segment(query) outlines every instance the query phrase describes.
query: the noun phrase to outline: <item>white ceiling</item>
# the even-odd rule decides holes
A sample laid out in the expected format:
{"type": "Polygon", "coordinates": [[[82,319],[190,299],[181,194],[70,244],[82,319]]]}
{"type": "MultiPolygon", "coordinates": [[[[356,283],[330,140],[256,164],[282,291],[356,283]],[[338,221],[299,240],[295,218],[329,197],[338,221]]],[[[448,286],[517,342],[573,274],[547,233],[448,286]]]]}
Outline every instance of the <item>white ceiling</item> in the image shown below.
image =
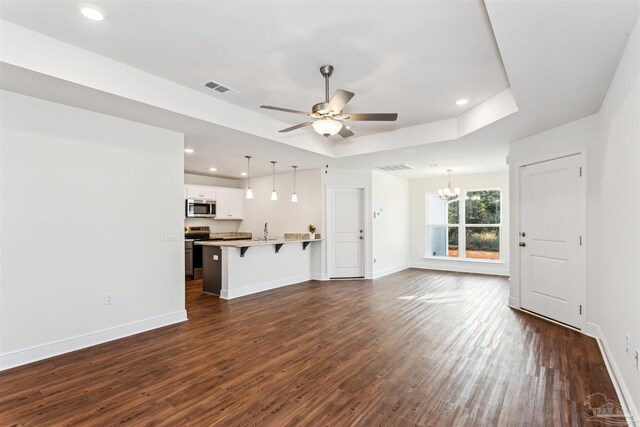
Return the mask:
{"type": "Polygon", "coordinates": [[[449,166],[457,173],[474,173],[506,169],[505,158],[510,142],[598,111],[638,13],[638,1],[593,1],[555,2],[487,0],[485,9],[482,2],[366,2],[339,2],[339,14],[329,1],[263,2],[97,2],[109,16],[103,23],[90,22],[79,15],[75,2],[0,1],[1,18],[150,72],[213,97],[271,116],[264,121],[275,126],[297,122],[296,116],[256,110],[263,103],[305,110],[323,97],[322,80],[317,68],[327,62],[337,66],[331,87],[352,90],[357,94],[348,107],[364,112],[400,112],[398,124],[419,141],[422,126],[406,126],[454,117],[465,111],[453,102],[460,97],[470,97],[469,108],[510,85],[520,111],[458,139],[394,149],[394,143],[403,144],[403,133],[385,124],[353,127],[364,144],[377,131],[387,131],[376,136],[388,140],[384,151],[334,158],[301,148],[307,140],[322,144],[352,144],[351,140],[328,142],[316,135],[304,133],[289,143],[273,138],[238,131],[190,116],[93,89],[79,81],[60,79],[3,62],[0,77],[1,88],[180,131],[197,153],[184,157],[187,172],[236,178],[246,167],[245,154],[255,155],[251,171],[258,175],[271,173],[269,160],[278,160],[282,166],[367,168],[394,163],[408,163],[417,169],[396,174],[410,178],[444,174],[449,166]],[[244,93],[237,96],[213,95],[198,85],[211,77],[244,93]],[[208,173],[209,166],[218,166],[218,173],[208,173]]]}
{"type": "MultiPolygon", "coordinates": [[[[273,117],[290,124],[304,122],[304,117],[258,109],[265,104],[310,111],[312,105],[324,100],[324,85],[319,66],[332,64],[336,69],[331,80],[331,94],[339,87],[356,93],[346,112],[398,112],[400,117],[396,123],[355,123],[350,126],[359,135],[405,127],[455,117],[509,86],[483,3],[479,0],[452,2],[341,2],[337,4],[324,1],[94,1],[107,15],[107,21],[97,24],[80,17],[75,1],[2,1],[2,17],[20,25],[130,65],[226,101],[273,117]],[[209,78],[240,91],[241,95],[221,94],[201,86],[209,78]],[[471,101],[462,107],[455,104],[460,97],[471,101]]],[[[309,127],[298,132],[314,132],[309,127]]]]}

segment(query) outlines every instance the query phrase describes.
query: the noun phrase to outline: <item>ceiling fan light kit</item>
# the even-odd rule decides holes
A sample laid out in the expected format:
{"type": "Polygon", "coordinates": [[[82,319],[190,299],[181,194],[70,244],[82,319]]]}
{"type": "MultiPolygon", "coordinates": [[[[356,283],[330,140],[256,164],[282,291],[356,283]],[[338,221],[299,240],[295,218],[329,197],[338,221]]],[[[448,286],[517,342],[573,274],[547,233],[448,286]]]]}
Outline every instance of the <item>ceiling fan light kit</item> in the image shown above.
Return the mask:
{"type": "Polygon", "coordinates": [[[343,125],[342,121],[396,121],[398,116],[397,113],[355,113],[353,114],[343,113],[343,110],[347,104],[353,97],[354,93],[338,89],[330,100],[329,95],[329,80],[334,70],[333,66],[329,65],[320,67],[320,71],[325,80],[325,101],[315,104],[312,108],[312,112],[307,112],[285,108],[263,105],[262,104],[261,108],[307,116],[314,120],[295,125],[285,129],[280,130],[280,132],[288,132],[302,128],[311,125],[318,134],[328,137],[338,134],[343,138],[347,138],[355,134],[347,127],[343,125]]]}
{"type": "Polygon", "coordinates": [[[314,121],[312,125],[315,131],[319,134],[325,137],[329,137],[334,135],[339,132],[343,128],[343,124],[339,121],[327,118],[328,119],[322,119],[314,121]]]}

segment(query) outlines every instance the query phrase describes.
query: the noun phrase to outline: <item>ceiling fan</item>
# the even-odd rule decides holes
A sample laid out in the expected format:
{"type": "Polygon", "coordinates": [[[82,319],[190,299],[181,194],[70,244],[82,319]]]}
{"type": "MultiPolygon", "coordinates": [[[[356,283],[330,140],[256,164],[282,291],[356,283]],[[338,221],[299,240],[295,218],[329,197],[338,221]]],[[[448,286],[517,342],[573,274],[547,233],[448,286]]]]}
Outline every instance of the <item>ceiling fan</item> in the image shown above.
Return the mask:
{"type": "Polygon", "coordinates": [[[311,125],[318,134],[329,137],[337,133],[345,139],[355,134],[342,123],[344,121],[394,121],[398,118],[398,113],[343,113],[343,110],[348,102],[353,98],[354,93],[339,89],[336,92],[333,97],[329,100],[329,81],[334,69],[330,64],[320,67],[320,71],[325,80],[325,101],[315,104],[312,108],[312,112],[307,112],[284,108],[262,105],[261,108],[297,114],[301,115],[305,115],[315,120],[302,123],[279,131],[280,132],[288,132],[311,125]]]}

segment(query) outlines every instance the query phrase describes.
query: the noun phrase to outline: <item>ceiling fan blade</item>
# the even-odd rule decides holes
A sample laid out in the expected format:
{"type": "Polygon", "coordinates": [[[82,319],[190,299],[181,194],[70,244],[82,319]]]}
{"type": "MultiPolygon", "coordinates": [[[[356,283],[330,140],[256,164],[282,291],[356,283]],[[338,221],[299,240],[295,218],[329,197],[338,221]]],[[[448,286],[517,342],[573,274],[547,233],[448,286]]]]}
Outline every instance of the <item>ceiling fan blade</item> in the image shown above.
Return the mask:
{"type": "Polygon", "coordinates": [[[329,103],[328,110],[332,110],[336,114],[340,113],[346,105],[353,97],[354,93],[339,89],[338,89],[334,95],[331,99],[329,103]]]}
{"type": "Polygon", "coordinates": [[[397,120],[398,114],[396,113],[356,113],[352,114],[351,113],[345,114],[343,116],[338,118],[339,120],[350,121],[393,121],[397,120]]]}
{"type": "Polygon", "coordinates": [[[259,108],[267,109],[284,112],[292,113],[296,114],[307,115],[312,114],[310,113],[304,112],[302,111],[272,106],[263,105],[259,108]]]}
{"type": "Polygon", "coordinates": [[[353,132],[345,126],[344,125],[338,133],[341,137],[346,138],[350,137],[354,135],[354,132],[353,132]]]}
{"type": "Polygon", "coordinates": [[[279,131],[280,132],[288,132],[304,127],[312,124],[313,122],[311,121],[309,122],[307,122],[296,125],[279,131]]]}

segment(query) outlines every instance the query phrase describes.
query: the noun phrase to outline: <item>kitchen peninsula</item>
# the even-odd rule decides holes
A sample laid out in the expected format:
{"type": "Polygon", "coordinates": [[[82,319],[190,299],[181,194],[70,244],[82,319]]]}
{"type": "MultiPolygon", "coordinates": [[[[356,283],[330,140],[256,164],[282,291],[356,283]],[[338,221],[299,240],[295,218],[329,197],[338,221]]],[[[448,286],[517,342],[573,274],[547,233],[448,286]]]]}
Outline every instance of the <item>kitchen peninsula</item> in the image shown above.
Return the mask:
{"type": "Polygon", "coordinates": [[[255,240],[212,241],[194,242],[202,247],[203,267],[203,289],[205,293],[217,295],[224,299],[231,299],[301,282],[314,278],[320,270],[321,239],[304,238],[300,235],[285,235],[283,239],[255,240]]]}

